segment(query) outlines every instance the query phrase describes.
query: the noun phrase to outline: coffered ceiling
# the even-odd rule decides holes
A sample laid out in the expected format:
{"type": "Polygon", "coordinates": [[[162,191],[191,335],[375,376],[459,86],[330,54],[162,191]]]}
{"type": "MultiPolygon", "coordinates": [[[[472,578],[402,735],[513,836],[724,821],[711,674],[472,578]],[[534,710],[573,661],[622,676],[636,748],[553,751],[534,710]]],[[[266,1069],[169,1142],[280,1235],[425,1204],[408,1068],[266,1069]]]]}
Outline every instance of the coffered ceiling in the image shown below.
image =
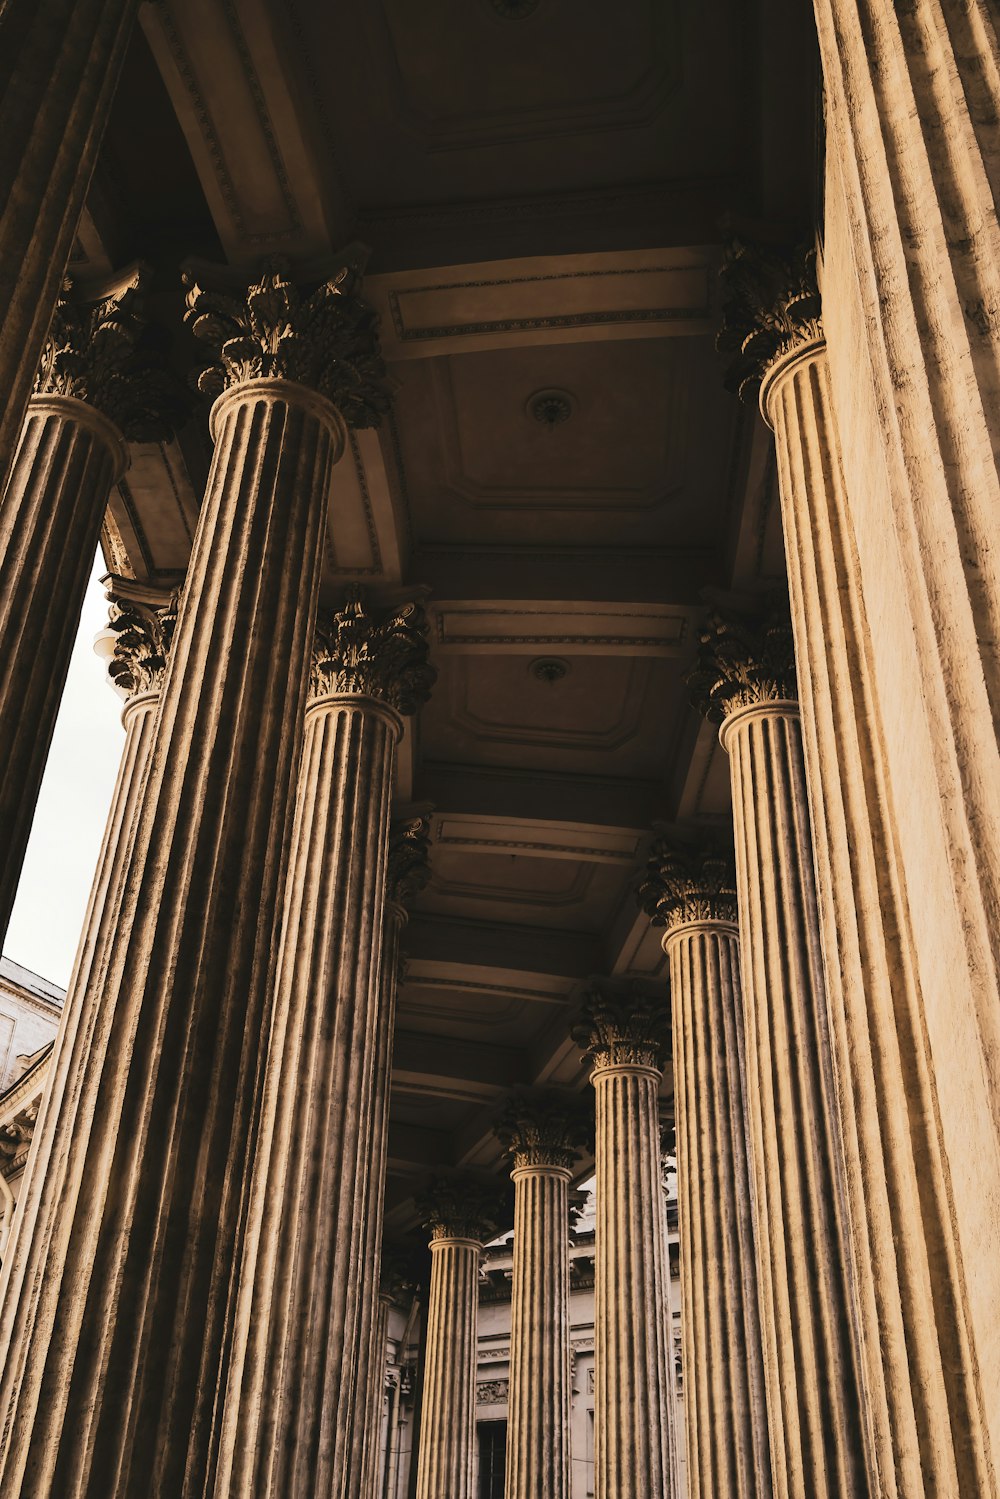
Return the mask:
{"type": "MultiPolygon", "coordinates": [[[[379,312],[394,404],[380,431],[356,433],[331,482],[323,606],[335,605],[347,583],[425,595],[438,685],[402,747],[398,805],[433,808],[432,876],[410,919],[391,1092],[389,1218],[400,1228],[412,1222],[412,1195],[436,1166],[498,1163],[491,1121],[510,1088],[550,1080],[583,1087],[585,1075],[567,1031],[588,975],[623,974],[664,993],[664,956],[632,896],[654,821],[722,819],[728,814],[728,766],[714,736],[688,706],[683,680],[711,592],[758,587],[783,570],[770,440],[759,421],[724,391],[715,347],[717,262],[730,227],[795,227],[810,215],[813,90],[809,22],[791,0],[716,0],[704,7],[654,0],[388,0],[159,0],[144,7],[73,259],[81,279],[141,255],[157,269],[156,315],[179,330],[179,262],[189,255],[249,268],[278,251],[301,267],[352,240],[371,247],[365,294],[379,312]]],[[[140,446],[110,508],[104,546],[111,568],[145,578],[170,576],[186,565],[211,452],[202,411],[171,444],[140,446]]],[[[197,363],[197,352],[175,331],[175,363],[197,363]]]]}

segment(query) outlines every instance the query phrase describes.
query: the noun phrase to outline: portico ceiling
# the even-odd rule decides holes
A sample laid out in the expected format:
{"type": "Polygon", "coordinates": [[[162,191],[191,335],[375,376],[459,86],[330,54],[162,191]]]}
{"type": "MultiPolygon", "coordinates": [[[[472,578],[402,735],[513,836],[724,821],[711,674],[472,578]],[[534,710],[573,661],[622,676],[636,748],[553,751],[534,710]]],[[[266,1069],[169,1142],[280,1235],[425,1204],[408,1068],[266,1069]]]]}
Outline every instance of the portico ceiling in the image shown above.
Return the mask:
{"type": "MultiPolygon", "coordinates": [[[[388,1212],[398,1226],[411,1221],[412,1194],[437,1165],[497,1162],[490,1121],[510,1088],[551,1079],[582,1086],[584,1074],[567,1030],[582,982],[593,973],[625,974],[662,990],[665,960],[632,894],[653,821],[725,817],[729,782],[722,751],[688,705],[683,684],[707,591],[755,588],[783,571],[768,434],[723,388],[712,336],[718,321],[716,269],[729,224],[794,229],[810,212],[813,82],[801,68],[809,19],[783,0],[689,8],[660,0],[540,0],[532,7],[487,0],[354,0],[163,0],[143,7],[72,267],[83,280],[140,255],[157,268],[156,311],[179,327],[179,261],[189,254],[248,268],[278,252],[302,265],[355,239],[371,247],[365,294],[380,313],[394,409],[379,431],[357,433],[333,477],[323,605],[335,604],[346,584],[425,590],[438,685],[403,747],[398,804],[433,807],[432,876],[410,919],[392,1084],[388,1212]]],[[[210,452],[204,411],[172,443],[140,446],[111,507],[104,545],[111,569],[154,580],[185,568],[210,452]]],[[[173,354],[179,366],[198,357],[178,331],[173,354]]]]}

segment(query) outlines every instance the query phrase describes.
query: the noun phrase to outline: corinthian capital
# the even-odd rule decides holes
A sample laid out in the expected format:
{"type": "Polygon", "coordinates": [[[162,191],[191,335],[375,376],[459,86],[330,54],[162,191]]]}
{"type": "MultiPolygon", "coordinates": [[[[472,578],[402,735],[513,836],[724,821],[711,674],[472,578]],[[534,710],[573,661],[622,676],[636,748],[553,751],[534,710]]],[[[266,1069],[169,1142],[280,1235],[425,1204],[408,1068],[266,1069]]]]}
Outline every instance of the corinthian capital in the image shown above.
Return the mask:
{"type": "MultiPolygon", "coordinates": [[[[344,255],[355,263],[339,265],[327,279],[306,294],[292,279],[289,263],[279,257],[268,261],[257,280],[234,295],[201,285],[193,272],[185,273],[187,291],[185,320],[197,338],[211,346],[216,358],[197,378],[198,388],[213,398],[230,388],[254,379],[287,379],[317,391],[335,404],[347,425],[356,428],[376,426],[388,405],[384,364],[380,354],[377,314],[356,294],[360,285],[358,258],[353,249],[344,255]]],[[[209,268],[207,277],[214,280],[220,275],[209,268]]]]}
{"type": "Polygon", "coordinates": [[[797,693],[793,636],[787,606],[772,600],[763,611],[755,615],[715,609],[701,631],[697,661],[687,678],[692,701],[711,722],[721,723],[741,709],[775,701],[796,701],[797,693]]]}
{"type": "Polygon", "coordinates": [[[453,1238],[473,1240],[481,1244],[489,1241],[498,1232],[502,1201],[500,1185],[471,1173],[457,1173],[451,1176],[436,1178],[416,1204],[422,1222],[431,1232],[432,1241],[453,1238]]]}
{"type": "Polygon", "coordinates": [[[191,401],[182,384],[163,365],[149,339],[142,306],[143,295],[149,272],[138,265],[96,294],[86,295],[67,280],[57,303],[34,384],[34,394],[71,396],[93,406],[110,419],[127,439],[143,442],[169,440],[175,427],[185,416],[191,401]]]}
{"type": "Polygon", "coordinates": [[[637,892],[640,906],[650,917],[653,925],[665,927],[668,932],[694,923],[709,922],[737,923],[737,901],[735,867],[732,850],[717,844],[692,845],[663,834],[658,837],[652,846],[645,873],[637,892]]]}
{"type": "Polygon", "coordinates": [[[437,674],[428,661],[427,626],[423,608],[413,601],[378,616],[369,612],[359,590],[354,590],[341,610],[317,626],[312,685],[313,697],[352,695],[376,698],[408,717],[427,699],[437,674]]]}
{"type": "Polygon", "coordinates": [[[624,1066],[638,1066],[662,1070],[669,1046],[670,1026],[670,1010],[664,999],[651,997],[632,984],[611,980],[595,980],[585,993],[580,1018],[572,1030],[572,1038],[582,1047],[584,1059],[592,1061],[595,1071],[624,1066]]]}
{"type": "Polygon", "coordinates": [[[579,1094],[556,1088],[515,1094],[509,1099],[494,1127],[498,1139],[513,1160],[514,1168],[551,1166],[566,1169],[572,1167],[580,1148],[593,1138],[593,1113],[590,1101],[579,1094]]]}
{"type": "Polygon", "coordinates": [[[816,279],[815,248],[806,245],[784,250],[734,240],[728,249],[719,272],[722,284],[723,320],[717,339],[718,351],[735,355],[726,374],[726,386],[744,398],[755,401],[762,381],[780,361],[822,337],[821,301],[816,279]]]}
{"type": "Polygon", "coordinates": [[[140,695],[158,692],[162,686],[179,610],[180,587],[162,591],[111,576],[107,581],[111,645],[107,668],[109,677],[116,691],[127,701],[140,695]]]}
{"type": "Polygon", "coordinates": [[[430,815],[394,820],[390,828],[387,879],[387,897],[395,905],[405,910],[416,896],[425,888],[429,879],[430,815]]]}

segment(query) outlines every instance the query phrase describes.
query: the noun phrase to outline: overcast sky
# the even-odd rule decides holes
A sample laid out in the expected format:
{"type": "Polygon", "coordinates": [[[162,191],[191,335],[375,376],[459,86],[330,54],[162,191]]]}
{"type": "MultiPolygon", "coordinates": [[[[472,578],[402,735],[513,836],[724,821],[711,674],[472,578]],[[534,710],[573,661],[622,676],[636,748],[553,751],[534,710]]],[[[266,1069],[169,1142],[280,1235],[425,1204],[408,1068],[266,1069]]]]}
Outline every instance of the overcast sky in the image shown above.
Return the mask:
{"type": "Polygon", "coordinates": [[[98,557],[91,577],[14,909],[4,948],[6,955],[47,980],[65,988],[70,975],[125,736],[120,721],[121,701],[108,684],[103,664],[93,651],[94,636],[107,625],[107,605],[99,579],[106,569],[98,557]]]}

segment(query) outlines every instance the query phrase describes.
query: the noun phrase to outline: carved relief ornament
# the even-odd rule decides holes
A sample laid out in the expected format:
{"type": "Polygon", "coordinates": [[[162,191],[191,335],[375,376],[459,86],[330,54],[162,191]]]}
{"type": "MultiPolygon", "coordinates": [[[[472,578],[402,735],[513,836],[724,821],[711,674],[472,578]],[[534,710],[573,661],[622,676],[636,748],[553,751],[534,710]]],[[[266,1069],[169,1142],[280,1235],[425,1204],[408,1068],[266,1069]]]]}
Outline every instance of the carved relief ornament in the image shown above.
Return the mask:
{"type": "Polygon", "coordinates": [[[90,299],[67,278],[60,295],[46,336],[33,394],[71,396],[101,411],[130,440],[141,442],[167,441],[190,409],[190,397],[181,382],[166,369],[143,314],[143,293],[150,275],[146,267],[137,266],[90,299]]]}
{"type": "Polygon", "coordinates": [[[686,678],[692,701],[710,722],[721,723],[742,709],[771,702],[797,702],[794,644],[790,618],[785,603],[772,600],[756,616],[714,609],[700,634],[697,662],[686,678]]]}
{"type": "Polygon", "coordinates": [[[107,670],[114,689],[127,701],[141,695],[160,692],[179,613],[180,589],[171,592],[160,604],[138,599],[116,589],[116,580],[112,580],[108,589],[109,607],[109,628],[114,638],[107,670]]]}
{"type": "Polygon", "coordinates": [[[427,699],[437,674],[428,661],[427,622],[421,605],[412,601],[377,617],[370,613],[359,590],[352,590],[343,608],[317,625],[311,692],[314,698],[333,696],[362,696],[380,700],[404,716],[410,716],[427,699]]]}
{"type": "Polygon", "coordinates": [[[663,927],[669,932],[691,924],[705,922],[737,923],[737,900],[735,866],[732,852],[719,844],[693,845],[662,834],[653,842],[645,872],[637,888],[639,904],[656,927],[663,927]]]}
{"type": "Polygon", "coordinates": [[[592,1061],[594,1073],[617,1067],[641,1067],[662,1070],[669,1049],[670,1029],[670,1010],[665,998],[652,998],[635,985],[610,981],[596,981],[585,993],[580,1018],[572,1030],[572,1037],[582,1048],[584,1061],[592,1061]]]}
{"type": "Polygon", "coordinates": [[[435,1179],[416,1204],[422,1222],[431,1232],[431,1242],[454,1238],[471,1240],[481,1244],[489,1241],[498,1232],[501,1195],[499,1185],[470,1174],[457,1174],[435,1179]]]}
{"type": "Polygon", "coordinates": [[[593,1134],[593,1112],[590,1100],[578,1094],[556,1088],[512,1095],[494,1126],[498,1139],[512,1159],[514,1168],[551,1166],[568,1169],[575,1163],[579,1148],[591,1142],[593,1134]]]}
{"type": "Polygon", "coordinates": [[[729,245],[720,268],[724,320],[717,338],[717,350],[734,356],[727,370],[725,385],[746,400],[756,402],[763,381],[780,362],[822,339],[821,300],[816,278],[816,253],[811,244],[785,249],[736,240],[729,245]]]}
{"type": "Polygon", "coordinates": [[[198,389],[213,398],[249,380],[284,379],[311,388],[331,401],[350,428],[376,427],[389,404],[375,312],[359,297],[360,275],[356,264],[344,264],[307,295],[293,282],[289,262],[277,257],[268,261],[258,279],[237,295],[200,285],[194,272],[185,273],[187,291],[185,321],[197,338],[211,347],[216,360],[197,376],[198,389]]]}
{"type": "Polygon", "coordinates": [[[399,819],[393,822],[390,828],[386,890],[388,900],[404,912],[429,881],[430,821],[429,814],[416,817],[399,819]]]}

